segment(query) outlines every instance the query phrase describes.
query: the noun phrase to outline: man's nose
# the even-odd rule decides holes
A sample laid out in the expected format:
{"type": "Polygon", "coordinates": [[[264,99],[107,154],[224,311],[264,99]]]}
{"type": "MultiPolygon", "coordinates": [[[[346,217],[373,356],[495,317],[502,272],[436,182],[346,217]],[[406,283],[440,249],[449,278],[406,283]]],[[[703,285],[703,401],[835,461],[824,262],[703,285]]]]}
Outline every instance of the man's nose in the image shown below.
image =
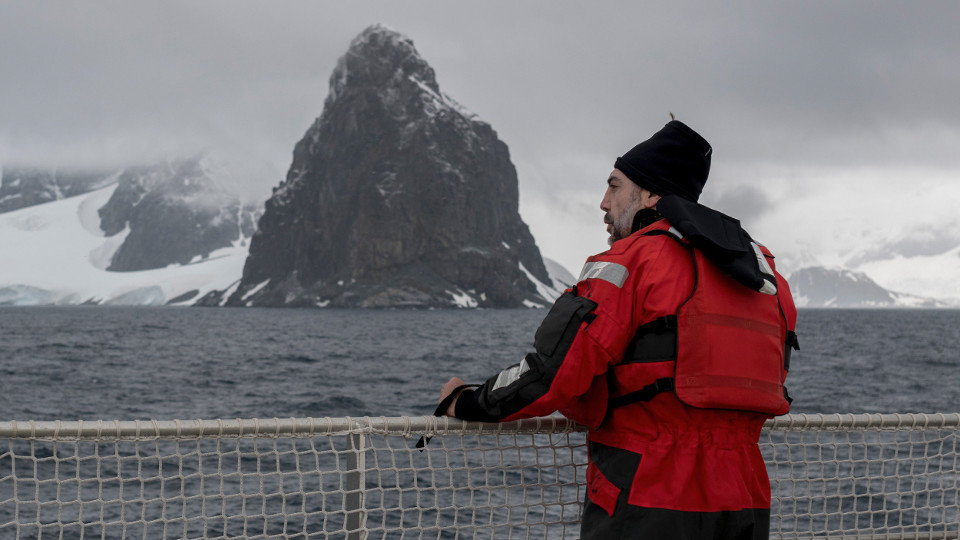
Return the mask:
{"type": "Polygon", "coordinates": [[[604,195],[601,201],[600,208],[605,212],[609,212],[610,210],[609,199],[608,201],[609,195],[609,190],[605,191],[604,195]]]}

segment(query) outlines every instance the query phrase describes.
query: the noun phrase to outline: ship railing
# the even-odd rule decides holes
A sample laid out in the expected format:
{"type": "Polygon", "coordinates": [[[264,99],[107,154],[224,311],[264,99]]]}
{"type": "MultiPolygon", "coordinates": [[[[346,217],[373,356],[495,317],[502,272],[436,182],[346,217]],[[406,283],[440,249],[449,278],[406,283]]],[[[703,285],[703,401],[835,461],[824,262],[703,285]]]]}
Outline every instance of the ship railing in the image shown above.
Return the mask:
{"type": "MultiPolygon", "coordinates": [[[[558,416],[495,424],[467,422],[447,418],[400,417],[107,421],[0,422],[0,538],[222,538],[245,537],[328,538],[577,538],[585,485],[586,453],[584,428],[558,416]],[[414,444],[423,435],[434,438],[422,451],[414,444]]],[[[960,413],[940,414],[793,414],[767,421],[759,441],[772,484],[771,537],[779,538],[957,538],[960,534],[958,434],[960,413]]]]}

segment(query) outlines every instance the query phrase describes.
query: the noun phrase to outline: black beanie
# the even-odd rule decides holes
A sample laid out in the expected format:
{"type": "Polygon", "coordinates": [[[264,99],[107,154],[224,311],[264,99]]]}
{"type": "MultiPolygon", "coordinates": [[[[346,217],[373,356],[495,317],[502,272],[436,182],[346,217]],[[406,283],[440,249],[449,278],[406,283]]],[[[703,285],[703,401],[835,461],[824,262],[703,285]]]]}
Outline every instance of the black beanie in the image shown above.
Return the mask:
{"type": "Polygon", "coordinates": [[[712,149],[707,141],[692,129],[680,121],[672,120],[646,141],[641,142],[615,161],[615,167],[636,184],[660,196],[675,195],[697,202],[709,173],[712,149]]]}

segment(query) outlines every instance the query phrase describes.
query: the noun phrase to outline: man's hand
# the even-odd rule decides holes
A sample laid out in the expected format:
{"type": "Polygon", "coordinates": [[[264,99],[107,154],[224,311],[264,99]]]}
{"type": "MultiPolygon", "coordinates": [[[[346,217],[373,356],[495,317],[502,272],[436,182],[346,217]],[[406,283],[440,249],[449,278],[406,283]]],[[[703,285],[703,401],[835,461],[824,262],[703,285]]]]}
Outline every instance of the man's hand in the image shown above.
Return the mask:
{"type": "MultiPolygon", "coordinates": [[[[466,384],[463,380],[457,377],[453,377],[448,382],[444,384],[441,391],[441,395],[438,401],[438,405],[441,402],[459,386],[466,384]]],[[[446,416],[455,417],[455,406],[457,401],[456,397],[450,404],[445,412],[446,416]]]]}

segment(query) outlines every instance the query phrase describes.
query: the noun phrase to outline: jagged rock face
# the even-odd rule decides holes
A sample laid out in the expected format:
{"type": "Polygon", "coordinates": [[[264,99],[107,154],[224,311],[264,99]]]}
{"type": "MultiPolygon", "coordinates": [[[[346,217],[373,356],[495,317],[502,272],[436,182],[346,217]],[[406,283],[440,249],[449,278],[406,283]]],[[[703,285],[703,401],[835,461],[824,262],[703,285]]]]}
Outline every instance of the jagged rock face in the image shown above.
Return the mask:
{"type": "Polygon", "coordinates": [[[214,182],[198,157],[191,159],[151,166],[127,169],[120,175],[117,186],[110,199],[99,211],[101,229],[109,236],[128,231],[123,243],[113,256],[108,271],[131,271],[165,267],[170,264],[186,264],[198,256],[205,258],[213,251],[252,235],[255,225],[255,207],[242,206],[239,199],[214,182]]]}
{"type": "Polygon", "coordinates": [[[94,190],[111,181],[110,173],[95,171],[62,171],[51,169],[24,167],[5,167],[0,182],[0,213],[7,212],[31,206],[78,195],[94,190]]]}
{"type": "Polygon", "coordinates": [[[230,299],[229,305],[434,306],[450,306],[458,295],[463,306],[515,307],[527,302],[546,303],[527,274],[550,286],[551,282],[533,238],[518,214],[518,180],[507,148],[492,129],[440,91],[432,68],[420,57],[410,40],[382,26],[373,26],[356,38],[333,72],[323,112],[296,147],[288,176],[267,202],[247,260],[241,285],[230,299]]]}

